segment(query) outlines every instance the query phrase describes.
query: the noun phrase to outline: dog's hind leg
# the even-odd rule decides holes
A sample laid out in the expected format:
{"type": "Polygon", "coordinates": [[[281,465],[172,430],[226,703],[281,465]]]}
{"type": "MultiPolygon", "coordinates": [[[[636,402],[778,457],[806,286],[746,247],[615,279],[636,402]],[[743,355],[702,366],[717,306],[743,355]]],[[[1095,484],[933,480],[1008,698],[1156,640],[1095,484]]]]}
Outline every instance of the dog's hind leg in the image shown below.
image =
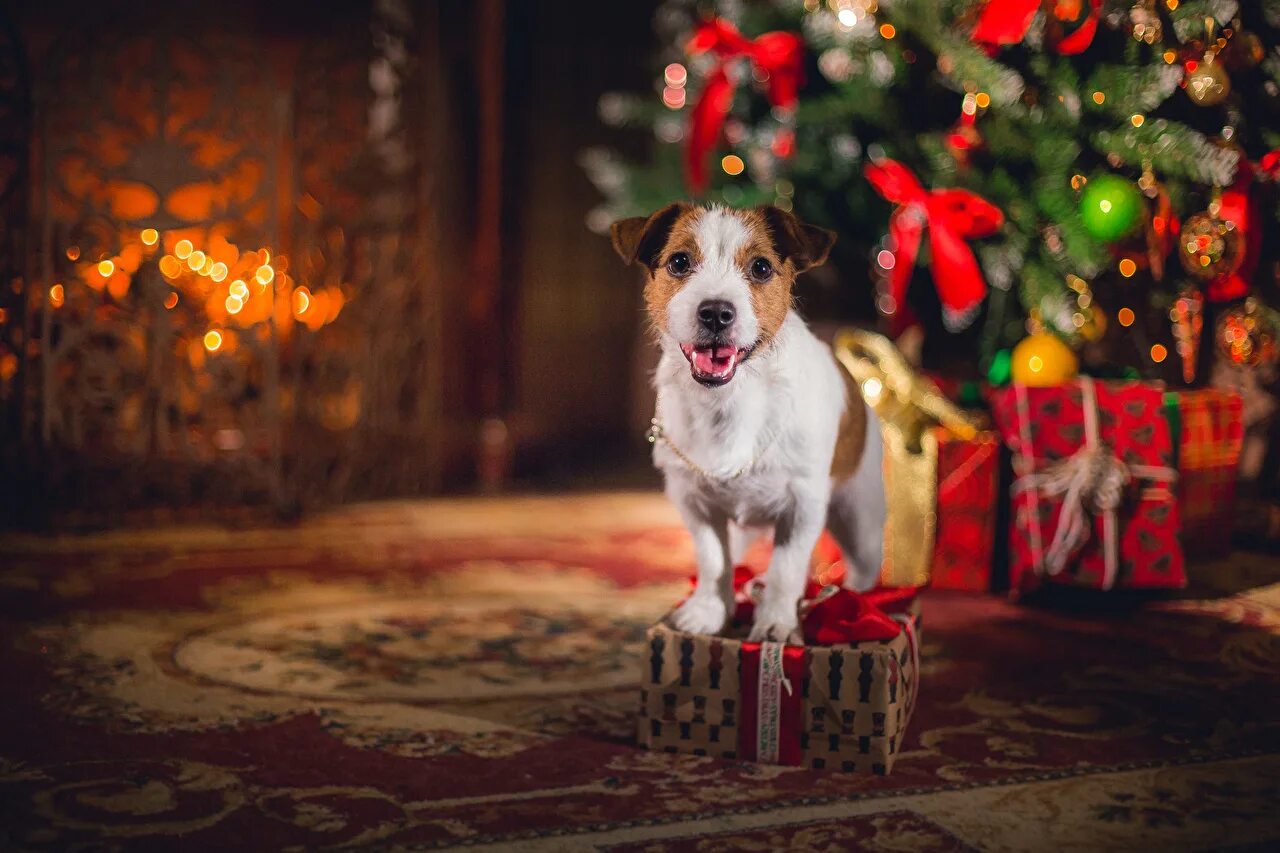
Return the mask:
{"type": "Polygon", "coordinates": [[[883,538],[887,507],[883,476],[883,441],[878,420],[868,406],[867,441],[858,468],[851,477],[833,484],[826,525],[842,549],[847,567],[845,586],[862,592],[875,586],[880,573],[883,556],[883,538]]]}

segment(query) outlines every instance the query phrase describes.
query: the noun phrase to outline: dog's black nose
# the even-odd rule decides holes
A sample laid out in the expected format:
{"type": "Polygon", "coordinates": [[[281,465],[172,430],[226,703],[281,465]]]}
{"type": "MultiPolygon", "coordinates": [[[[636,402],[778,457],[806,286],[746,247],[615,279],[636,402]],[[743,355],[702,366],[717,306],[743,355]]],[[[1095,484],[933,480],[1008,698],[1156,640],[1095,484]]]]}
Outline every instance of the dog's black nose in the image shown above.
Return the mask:
{"type": "Polygon", "coordinates": [[[707,330],[714,334],[718,334],[728,328],[734,321],[736,313],[731,303],[724,300],[708,300],[700,303],[697,314],[700,324],[707,330]]]}

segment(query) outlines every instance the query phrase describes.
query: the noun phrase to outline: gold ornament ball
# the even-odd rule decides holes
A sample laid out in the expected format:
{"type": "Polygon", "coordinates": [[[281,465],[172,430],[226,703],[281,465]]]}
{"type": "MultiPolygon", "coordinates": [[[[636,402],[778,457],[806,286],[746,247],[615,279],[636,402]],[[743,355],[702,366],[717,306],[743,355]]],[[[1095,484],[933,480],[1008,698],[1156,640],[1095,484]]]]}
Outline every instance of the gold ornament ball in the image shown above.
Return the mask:
{"type": "Polygon", "coordinates": [[[1074,352],[1057,336],[1047,333],[1036,333],[1025,338],[1015,346],[1011,359],[1012,381],[1017,384],[1036,387],[1056,386],[1073,379],[1078,373],[1078,360],[1074,352]]]}
{"type": "Polygon", "coordinates": [[[1255,367],[1265,364],[1274,363],[1280,351],[1280,346],[1277,342],[1277,330],[1267,314],[1254,298],[1249,298],[1242,304],[1227,311],[1217,323],[1216,340],[1219,353],[1232,364],[1245,367],[1255,367]]]}
{"type": "Polygon", "coordinates": [[[1244,243],[1243,235],[1233,222],[1219,218],[1206,211],[1189,217],[1183,225],[1179,238],[1178,253],[1184,268],[1194,277],[1207,281],[1232,273],[1239,267],[1243,259],[1244,243]]]}
{"type": "Polygon", "coordinates": [[[1185,79],[1187,93],[1193,102],[1201,106],[1211,106],[1221,103],[1229,94],[1231,90],[1230,80],[1221,62],[1209,60],[1199,61],[1194,71],[1187,72],[1185,79]]]}

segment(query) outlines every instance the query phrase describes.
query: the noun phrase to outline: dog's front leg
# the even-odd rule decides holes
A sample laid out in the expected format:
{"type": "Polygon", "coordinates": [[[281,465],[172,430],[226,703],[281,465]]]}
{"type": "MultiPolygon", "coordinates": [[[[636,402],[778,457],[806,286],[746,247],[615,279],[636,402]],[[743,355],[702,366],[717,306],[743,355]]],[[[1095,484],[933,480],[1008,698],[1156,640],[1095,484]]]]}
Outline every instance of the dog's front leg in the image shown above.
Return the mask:
{"type": "Polygon", "coordinates": [[[677,629],[690,633],[715,634],[724,629],[732,613],[733,601],[732,576],[729,547],[728,520],[724,513],[703,505],[687,496],[671,494],[693,539],[697,569],[696,588],[686,601],[678,607],[672,616],[672,622],[677,629]]]}
{"type": "Polygon", "coordinates": [[[766,583],[762,598],[755,610],[754,624],[750,636],[751,641],[800,642],[798,608],[807,581],[811,556],[824,525],[827,495],[825,482],[803,482],[793,483],[793,504],[778,521],[775,531],[774,548],[765,579],[766,583]]]}

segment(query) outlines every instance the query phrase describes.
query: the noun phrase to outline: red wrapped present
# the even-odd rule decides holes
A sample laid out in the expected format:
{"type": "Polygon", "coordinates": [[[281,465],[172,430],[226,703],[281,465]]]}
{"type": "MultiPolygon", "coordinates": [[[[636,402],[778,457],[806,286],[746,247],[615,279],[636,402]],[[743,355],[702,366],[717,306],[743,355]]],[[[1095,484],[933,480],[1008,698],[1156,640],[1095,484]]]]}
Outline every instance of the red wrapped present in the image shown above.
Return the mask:
{"type": "Polygon", "coordinates": [[[1230,552],[1232,531],[1234,527],[1236,482],[1239,478],[1239,460],[1244,438],[1243,399],[1236,393],[1213,388],[1168,392],[1165,397],[1166,412],[1174,438],[1178,473],[1178,494],[1183,546],[1188,555],[1202,558],[1223,557],[1230,552]]]}
{"type": "Polygon", "coordinates": [[[1013,519],[1010,536],[1010,585],[1015,594],[1036,586],[1041,579],[1099,588],[1175,588],[1185,586],[1184,560],[1179,538],[1179,515],[1175,489],[1174,446],[1163,408],[1163,389],[1157,385],[1134,382],[1105,383],[1083,378],[1061,386],[1038,388],[1016,385],[993,396],[993,413],[1002,435],[1014,454],[1013,519]]]}
{"type": "Polygon", "coordinates": [[[664,621],[650,628],[642,668],[639,743],[654,750],[887,775],[901,746],[918,690],[919,667],[918,610],[911,590],[876,590],[862,595],[836,586],[810,584],[800,610],[805,645],[746,642],[759,583],[745,568],[735,573],[738,605],[732,627],[722,637],[680,633],[664,621]]]}
{"type": "Polygon", "coordinates": [[[878,416],[884,445],[884,479],[888,512],[884,536],[884,559],[879,576],[881,585],[892,587],[931,586],[984,590],[989,588],[993,550],[999,443],[995,434],[983,431],[979,419],[957,407],[929,378],[915,371],[890,340],[864,330],[845,330],[833,341],[833,354],[862,390],[862,395],[878,416]]]}
{"type": "Polygon", "coordinates": [[[987,592],[991,587],[994,552],[1000,440],[994,432],[985,431],[970,439],[962,439],[939,430],[937,499],[935,539],[928,581],[930,587],[987,592]]]}

